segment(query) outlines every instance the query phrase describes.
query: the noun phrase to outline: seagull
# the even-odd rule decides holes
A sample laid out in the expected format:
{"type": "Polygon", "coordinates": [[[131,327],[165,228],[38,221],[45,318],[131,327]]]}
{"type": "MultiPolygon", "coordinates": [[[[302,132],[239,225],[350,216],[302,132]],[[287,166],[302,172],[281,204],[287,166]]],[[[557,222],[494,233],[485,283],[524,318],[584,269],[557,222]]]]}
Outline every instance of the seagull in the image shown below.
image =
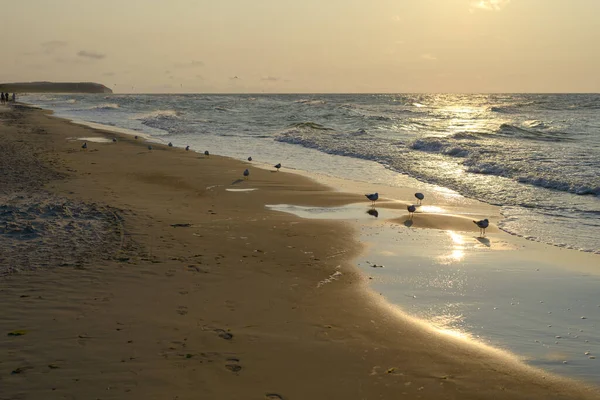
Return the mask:
{"type": "Polygon", "coordinates": [[[134,136],[135,139],[139,139],[138,138],[137,134],[136,136],[134,136]]]}
{"type": "Polygon", "coordinates": [[[113,143],[116,143],[117,141],[116,137],[115,139],[114,137],[112,140],[113,143]]]}
{"type": "Polygon", "coordinates": [[[210,155],[208,150],[207,149],[204,153],[204,155],[208,157],[210,155]]]}
{"type": "Polygon", "coordinates": [[[368,199],[372,201],[372,206],[374,206],[376,201],[377,201],[379,197],[378,193],[374,193],[372,194],[365,194],[365,195],[368,199]]]}
{"type": "Polygon", "coordinates": [[[168,145],[169,147],[173,147],[173,146],[172,142],[169,142],[168,145]]]}
{"type": "Polygon", "coordinates": [[[87,142],[83,142],[85,143],[80,147],[85,150],[87,149],[87,142]]]}
{"type": "Polygon", "coordinates": [[[185,149],[187,151],[189,151],[190,147],[188,144],[185,149]]]}
{"type": "Polygon", "coordinates": [[[423,199],[424,199],[424,195],[421,193],[415,193],[415,196],[418,200],[418,204],[421,204],[423,199]]]}
{"type": "Polygon", "coordinates": [[[274,166],[275,167],[278,172],[281,167],[281,163],[279,163],[274,166]]]}
{"type": "Polygon", "coordinates": [[[148,150],[152,150],[152,146],[150,145],[148,145],[148,150]]]}
{"type": "Polygon", "coordinates": [[[485,219],[477,221],[473,220],[473,221],[480,229],[480,233],[482,237],[485,236],[485,230],[489,225],[489,221],[488,219],[485,219]]]}
{"type": "Polygon", "coordinates": [[[414,215],[415,210],[416,212],[416,206],[414,205],[409,205],[408,204],[407,209],[409,213],[409,218],[413,219],[412,218],[414,215]]]}
{"type": "Polygon", "coordinates": [[[252,157],[248,157],[248,161],[251,162],[252,161],[252,157]]]}
{"type": "Polygon", "coordinates": [[[248,179],[248,176],[249,178],[250,173],[249,169],[245,169],[243,173],[244,179],[248,179]]]}

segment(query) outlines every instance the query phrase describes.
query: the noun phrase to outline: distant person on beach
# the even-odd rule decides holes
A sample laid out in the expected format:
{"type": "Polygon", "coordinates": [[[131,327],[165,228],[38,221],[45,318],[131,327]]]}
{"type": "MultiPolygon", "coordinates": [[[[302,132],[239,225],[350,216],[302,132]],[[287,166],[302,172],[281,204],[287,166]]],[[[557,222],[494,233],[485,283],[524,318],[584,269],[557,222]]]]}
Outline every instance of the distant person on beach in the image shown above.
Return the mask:
{"type": "Polygon", "coordinates": [[[4,104],[5,103],[5,99],[4,94],[2,91],[0,94],[1,95],[1,99],[0,100],[1,104],[4,104]]]}
{"type": "Polygon", "coordinates": [[[12,102],[15,103],[16,101],[16,93],[13,92],[12,97],[12,102]]]}

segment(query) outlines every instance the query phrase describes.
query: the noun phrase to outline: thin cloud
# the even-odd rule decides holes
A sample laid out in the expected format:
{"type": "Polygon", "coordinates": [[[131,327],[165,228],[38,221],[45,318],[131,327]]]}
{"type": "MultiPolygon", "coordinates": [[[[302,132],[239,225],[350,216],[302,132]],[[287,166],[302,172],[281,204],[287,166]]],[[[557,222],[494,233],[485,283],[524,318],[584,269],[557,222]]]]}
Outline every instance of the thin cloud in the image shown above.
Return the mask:
{"type": "Polygon", "coordinates": [[[103,59],[107,56],[104,54],[99,53],[83,50],[82,50],[77,53],[77,56],[91,59],[98,60],[103,59]]]}
{"type": "Polygon", "coordinates": [[[421,58],[429,61],[433,61],[437,60],[437,57],[431,54],[427,53],[421,55],[421,58]]]}
{"type": "Polygon", "coordinates": [[[511,0],[478,0],[473,2],[472,2],[471,6],[479,9],[491,11],[498,11],[505,7],[511,0]]]}
{"type": "Polygon", "coordinates": [[[66,41],[52,40],[54,41],[49,41],[41,43],[40,45],[45,53],[50,54],[60,49],[68,46],[68,44],[66,41]]]}
{"type": "Polygon", "coordinates": [[[184,63],[178,63],[174,64],[174,67],[177,68],[195,68],[202,67],[205,65],[204,62],[200,61],[195,61],[195,60],[190,62],[184,63]]]}

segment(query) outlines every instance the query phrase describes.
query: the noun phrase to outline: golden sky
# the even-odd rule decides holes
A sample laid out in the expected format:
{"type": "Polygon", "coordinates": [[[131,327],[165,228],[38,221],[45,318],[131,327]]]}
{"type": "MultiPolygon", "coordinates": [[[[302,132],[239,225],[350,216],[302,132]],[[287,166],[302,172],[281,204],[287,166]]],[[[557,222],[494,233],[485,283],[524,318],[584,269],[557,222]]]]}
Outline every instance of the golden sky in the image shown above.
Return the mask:
{"type": "Polygon", "coordinates": [[[600,92],[600,0],[213,0],[0,0],[2,35],[0,42],[0,81],[94,81],[103,83],[117,92],[483,92],[600,92]]]}

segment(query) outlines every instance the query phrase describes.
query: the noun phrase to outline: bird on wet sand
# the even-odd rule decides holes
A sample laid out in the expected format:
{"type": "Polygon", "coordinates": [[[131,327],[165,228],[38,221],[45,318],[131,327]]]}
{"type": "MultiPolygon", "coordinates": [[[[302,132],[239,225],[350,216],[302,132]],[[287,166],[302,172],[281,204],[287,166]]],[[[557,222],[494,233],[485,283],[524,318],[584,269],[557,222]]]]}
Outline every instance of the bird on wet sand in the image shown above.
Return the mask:
{"type": "Polygon", "coordinates": [[[148,150],[152,151],[150,150],[152,150],[152,146],[150,145],[148,145],[148,150]]]}
{"type": "Polygon", "coordinates": [[[116,143],[117,141],[116,137],[115,139],[114,137],[112,140],[113,143],[116,143]]]}
{"type": "Polygon", "coordinates": [[[415,195],[414,195],[418,200],[418,204],[421,204],[423,199],[424,199],[424,194],[422,193],[415,193],[415,195]]]}
{"type": "Polygon", "coordinates": [[[249,169],[245,169],[243,173],[244,179],[248,179],[248,176],[249,178],[250,173],[249,169]]]}
{"type": "Polygon", "coordinates": [[[378,200],[379,196],[377,192],[375,193],[369,194],[365,194],[365,197],[372,201],[372,206],[374,206],[376,201],[378,200]]]}
{"type": "Polygon", "coordinates": [[[488,219],[484,219],[482,220],[477,221],[473,220],[473,221],[479,228],[481,237],[485,236],[485,229],[489,226],[489,222],[488,219]]]}
{"type": "Polygon", "coordinates": [[[414,215],[415,210],[416,212],[416,206],[414,205],[408,205],[407,208],[409,215],[409,217],[411,220],[414,215]]]}
{"type": "Polygon", "coordinates": [[[87,148],[87,142],[83,142],[85,143],[80,147],[84,150],[88,149],[87,148]]]}
{"type": "Polygon", "coordinates": [[[282,167],[281,163],[279,163],[274,166],[275,167],[278,172],[281,167],[282,167]]]}
{"type": "Polygon", "coordinates": [[[204,155],[208,157],[210,154],[208,150],[207,149],[204,153],[204,155]]]}
{"type": "Polygon", "coordinates": [[[185,149],[187,151],[189,151],[190,147],[188,144],[185,149]]]}
{"type": "Polygon", "coordinates": [[[247,161],[248,160],[250,163],[252,161],[252,157],[248,157],[247,161]]]}
{"type": "Polygon", "coordinates": [[[173,146],[172,142],[169,142],[168,145],[169,147],[173,147],[173,146]]]}

